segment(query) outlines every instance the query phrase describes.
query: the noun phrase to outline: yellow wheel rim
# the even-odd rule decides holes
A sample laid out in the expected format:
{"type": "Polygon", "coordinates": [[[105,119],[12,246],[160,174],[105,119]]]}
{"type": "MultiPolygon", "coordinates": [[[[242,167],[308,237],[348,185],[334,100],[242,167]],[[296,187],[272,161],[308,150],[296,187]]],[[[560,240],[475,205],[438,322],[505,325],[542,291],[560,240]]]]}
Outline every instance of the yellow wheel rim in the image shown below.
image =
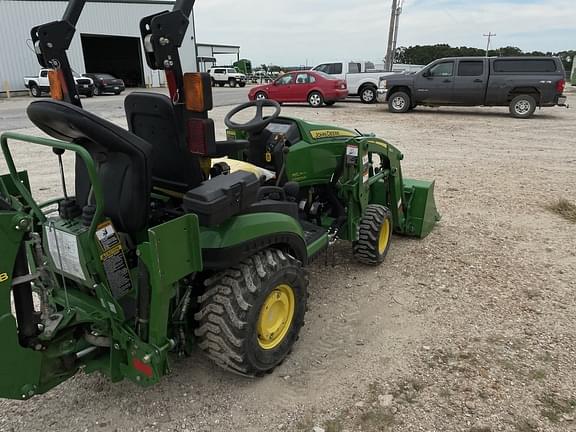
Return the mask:
{"type": "Polygon", "coordinates": [[[387,247],[390,237],[390,223],[389,219],[386,219],[382,225],[380,232],[378,243],[378,247],[379,253],[381,256],[385,251],[387,247]]]}
{"type": "Polygon", "coordinates": [[[264,302],[261,309],[257,326],[258,340],[260,347],[266,350],[270,350],[276,348],[285,338],[291,326],[294,317],[295,307],[295,297],[293,288],[286,284],[281,284],[271,291],[264,302]]]}

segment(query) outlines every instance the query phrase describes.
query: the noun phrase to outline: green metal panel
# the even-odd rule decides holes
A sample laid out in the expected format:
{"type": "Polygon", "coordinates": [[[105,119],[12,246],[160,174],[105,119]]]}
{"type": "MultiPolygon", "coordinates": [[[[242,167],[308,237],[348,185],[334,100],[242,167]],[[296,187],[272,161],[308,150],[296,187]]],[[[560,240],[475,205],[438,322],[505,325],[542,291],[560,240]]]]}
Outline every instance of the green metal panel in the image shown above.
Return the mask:
{"type": "Polygon", "coordinates": [[[434,190],[435,182],[410,179],[404,179],[404,187],[408,197],[406,230],[405,234],[424,238],[430,233],[435,225],[441,218],[437,210],[434,195],[434,190]]]}
{"type": "Polygon", "coordinates": [[[231,219],[219,226],[213,227],[200,227],[200,241],[202,249],[218,249],[230,247],[261,237],[269,235],[286,233],[295,234],[304,239],[304,234],[301,225],[293,218],[287,215],[276,213],[257,213],[238,216],[231,219]]]}
{"type": "Polygon", "coordinates": [[[1,247],[0,260],[0,339],[2,343],[2,353],[0,357],[0,398],[25,399],[32,396],[37,392],[40,381],[42,355],[30,349],[23,348],[19,343],[16,322],[11,312],[11,305],[10,301],[11,295],[12,275],[19,247],[23,239],[24,233],[15,229],[18,220],[26,215],[15,212],[0,212],[0,243],[1,247]]]}
{"type": "Polygon", "coordinates": [[[170,285],[195,272],[202,270],[202,255],[200,247],[200,236],[198,219],[196,215],[192,214],[186,214],[186,215],[150,229],[149,230],[149,239],[152,253],[156,258],[155,264],[159,273],[159,281],[161,285],[170,285]]]}
{"type": "Polygon", "coordinates": [[[148,268],[150,277],[151,295],[149,331],[149,343],[158,347],[166,345],[169,320],[169,309],[171,300],[175,293],[175,283],[184,277],[198,271],[202,271],[202,258],[199,238],[200,236],[197,215],[188,214],[150,229],[149,234],[149,242],[142,243],[138,248],[139,255],[148,268]]]}

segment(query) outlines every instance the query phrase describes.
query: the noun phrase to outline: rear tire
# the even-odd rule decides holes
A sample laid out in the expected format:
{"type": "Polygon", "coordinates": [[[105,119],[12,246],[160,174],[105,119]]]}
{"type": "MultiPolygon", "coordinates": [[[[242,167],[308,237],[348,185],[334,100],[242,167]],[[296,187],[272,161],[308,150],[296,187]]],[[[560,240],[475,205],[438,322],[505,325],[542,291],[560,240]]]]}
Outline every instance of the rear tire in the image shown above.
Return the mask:
{"type": "Polygon", "coordinates": [[[321,107],[323,105],[324,101],[323,96],[318,92],[313,92],[309,94],[308,98],[308,102],[312,107],[317,108],[321,107]]]}
{"type": "Polygon", "coordinates": [[[400,91],[392,94],[389,98],[388,103],[389,111],[393,113],[404,113],[408,111],[412,105],[411,99],[409,95],[404,92],[400,91]]]}
{"type": "Polygon", "coordinates": [[[30,92],[32,96],[37,98],[42,96],[42,92],[40,88],[35,84],[31,84],[30,87],[30,92]]]}
{"type": "Polygon", "coordinates": [[[512,116],[516,118],[525,119],[532,117],[536,109],[536,100],[533,96],[529,95],[520,95],[511,100],[509,107],[509,110],[512,116]]]}
{"type": "Polygon", "coordinates": [[[257,253],[236,266],[219,273],[205,281],[206,292],[197,299],[201,307],[194,317],[199,326],[195,331],[201,349],[219,366],[232,372],[247,376],[260,376],[270,372],[283,361],[291,351],[304,323],[308,295],[307,291],[308,281],[299,261],[278,249],[267,249],[257,253]]]}
{"type": "Polygon", "coordinates": [[[373,104],[376,102],[377,98],[377,88],[369,85],[362,88],[360,92],[360,98],[362,103],[367,104],[373,104]]]}
{"type": "Polygon", "coordinates": [[[358,236],[358,240],[353,243],[353,253],[356,260],[364,264],[373,265],[377,265],[383,262],[389,250],[393,228],[393,222],[391,213],[389,209],[381,205],[371,204],[367,208],[360,222],[358,236]]]}

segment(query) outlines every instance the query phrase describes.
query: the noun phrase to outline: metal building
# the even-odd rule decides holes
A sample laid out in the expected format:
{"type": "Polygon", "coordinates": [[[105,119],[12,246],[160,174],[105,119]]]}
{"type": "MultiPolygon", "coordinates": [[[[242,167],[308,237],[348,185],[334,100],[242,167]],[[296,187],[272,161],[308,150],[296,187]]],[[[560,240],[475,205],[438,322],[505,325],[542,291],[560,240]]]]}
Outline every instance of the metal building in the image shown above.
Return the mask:
{"type": "MultiPolygon", "coordinates": [[[[128,86],[157,86],[165,82],[164,75],[149,68],[146,64],[140,36],[139,23],[141,18],[166,10],[172,10],[173,1],[151,0],[88,0],[76,28],[76,32],[68,53],[72,68],[79,73],[92,72],[109,73],[123,79],[128,86]]],[[[2,45],[0,52],[0,96],[8,90],[12,92],[26,90],[23,79],[24,75],[36,75],[40,69],[31,45],[30,34],[31,27],[61,18],[68,2],[57,0],[0,0],[0,38],[2,45]]],[[[193,16],[181,49],[183,71],[194,72],[197,68],[194,21],[193,16]]]]}
{"type": "Polygon", "coordinates": [[[200,72],[207,72],[212,67],[217,66],[218,61],[216,55],[236,56],[235,62],[240,60],[240,46],[234,45],[210,44],[197,43],[198,66],[200,72]]]}

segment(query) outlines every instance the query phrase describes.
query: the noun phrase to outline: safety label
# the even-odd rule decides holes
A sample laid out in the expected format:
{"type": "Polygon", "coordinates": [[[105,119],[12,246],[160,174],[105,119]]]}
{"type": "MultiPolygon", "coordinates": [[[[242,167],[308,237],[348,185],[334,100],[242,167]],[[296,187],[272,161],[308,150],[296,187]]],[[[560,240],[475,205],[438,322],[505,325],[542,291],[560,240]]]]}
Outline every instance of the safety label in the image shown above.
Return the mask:
{"type": "Polygon", "coordinates": [[[85,281],[86,277],[80,261],[79,249],[77,239],[75,235],[62,231],[50,225],[45,227],[46,236],[48,243],[48,250],[54,264],[57,269],[68,274],[76,277],[85,281]]]}
{"type": "Polygon", "coordinates": [[[111,222],[107,222],[98,226],[96,233],[96,238],[100,247],[101,254],[100,256],[109,284],[111,291],[115,298],[120,298],[131,290],[132,284],[128,267],[120,239],[111,222]]]}

